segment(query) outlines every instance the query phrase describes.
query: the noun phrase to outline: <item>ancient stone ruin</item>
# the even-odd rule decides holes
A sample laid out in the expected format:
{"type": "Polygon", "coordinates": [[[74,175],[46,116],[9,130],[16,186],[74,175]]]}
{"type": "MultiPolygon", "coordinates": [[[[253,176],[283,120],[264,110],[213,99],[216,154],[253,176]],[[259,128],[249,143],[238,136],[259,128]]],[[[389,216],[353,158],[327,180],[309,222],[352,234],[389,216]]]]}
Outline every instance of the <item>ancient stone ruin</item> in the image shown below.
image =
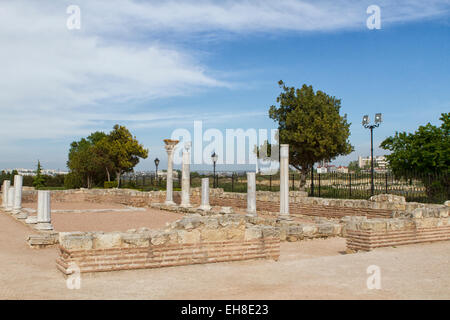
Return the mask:
{"type": "Polygon", "coordinates": [[[288,145],[281,145],[280,181],[281,185],[280,192],[256,192],[255,172],[247,172],[248,189],[246,194],[225,192],[220,188],[210,189],[208,178],[202,179],[202,188],[190,188],[189,177],[190,145],[186,143],[183,155],[182,178],[182,191],[173,192],[172,170],[173,153],[178,141],[165,140],[169,161],[167,177],[167,191],[143,192],[125,189],[89,189],[48,191],[23,190],[21,176],[15,176],[13,187],[8,180],[2,184],[2,210],[38,232],[29,236],[27,242],[32,247],[58,246],[57,268],[66,275],[70,274],[74,264],[83,272],[89,272],[153,268],[194,264],[257,259],[279,260],[280,252],[280,242],[332,237],[344,237],[347,241],[347,252],[368,251],[381,247],[403,245],[426,242],[450,240],[450,201],[442,205],[406,202],[404,197],[386,194],[372,197],[368,200],[330,199],[310,197],[302,191],[289,192],[288,179],[288,145]],[[123,232],[60,232],[54,230],[51,218],[51,201],[56,202],[85,202],[123,205],[140,208],[151,207],[167,212],[176,212],[184,214],[182,218],[159,229],[152,230],[145,228],[123,232]],[[36,216],[33,210],[23,210],[22,203],[37,202],[36,216]]]}

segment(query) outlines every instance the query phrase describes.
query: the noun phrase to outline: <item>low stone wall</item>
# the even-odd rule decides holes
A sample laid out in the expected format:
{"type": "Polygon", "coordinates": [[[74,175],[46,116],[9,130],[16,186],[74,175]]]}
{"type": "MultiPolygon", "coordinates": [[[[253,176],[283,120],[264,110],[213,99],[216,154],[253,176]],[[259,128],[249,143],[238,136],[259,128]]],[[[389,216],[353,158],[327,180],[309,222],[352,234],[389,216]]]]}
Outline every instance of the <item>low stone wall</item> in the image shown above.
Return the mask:
{"type": "Polygon", "coordinates": [[[368,219],[364,217],[353,217],[349,219],[343,231],[347,241],[347,249],[349,252],[362,250],[369,251],[379,247],[385,247],[439,241],[450,240],[450,219],[447,212],[446,217],[407,218],[407,217],[388,219],[368,219]]]}
{"type": "MultiPolygon", "coordinates": [[[[305,192],[297,191],[290,191],[290,213],[294,215],[298,214],[339,219],[346,216],[365,216],[369,218],[384,218],[405,215],[419,208],[440,209],[443,205],[415,203],[407,203],[403,197],[392,195],[377,195],[368,200],[332,199],[308,197],[305,192]]],[[[165,191],[142,192],[129,189],[80,189],[78,190],[60,190],[52,191],[52,201],[85,201],[101,203],[117,203],[137,207],[146,207],[156,203],[161,203],[165,201],[165,191]]],[[[245,210],[247,206],[246,194],[226,192],[221,189],[210,189],[210,204],[216,206],[228,206],[240,210],[245,210]]],[[[256,195],[258,212],[279,213],[279,192],[258,191],[256,195]]],[[[191,188],[191,203],[195,206],[200,205],[200,188],[191,188]]],[[[38,191],[23,191],[23,202],[29,202],[36,201],[38,191]]],[[[181,192],[174,192],[174,201],[180,204],[181,192]]]]}
{"type": "Polygon", "coordinates": [[[145,229],[106,233],[98,232],[76,232],[59,234],[59,249],[60,255],[57,261],[57,268],[65,274],[70,274],[72,266],[76,265],[80,272],[91,272],[153,268],[194,264],[257,259],[278,259],[280,252],[280,239],[275,228],[268,226],[260,226],[247,224],[244,216],[234,214],[203,217],[198,215],[186,217],[173,223],[165,230],[151,230],[145,229]]]}

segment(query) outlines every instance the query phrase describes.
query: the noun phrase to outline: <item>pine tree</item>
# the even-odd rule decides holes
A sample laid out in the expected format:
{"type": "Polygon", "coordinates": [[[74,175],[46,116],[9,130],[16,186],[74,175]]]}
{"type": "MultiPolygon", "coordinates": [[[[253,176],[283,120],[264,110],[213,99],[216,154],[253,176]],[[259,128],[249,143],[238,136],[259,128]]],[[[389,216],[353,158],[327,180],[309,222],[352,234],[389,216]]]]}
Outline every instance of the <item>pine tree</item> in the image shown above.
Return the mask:
{"type": "Polygon", "coordinates": [[[45,180],[41,173],[42,169],[39,159],[38,161],[36,175],[33,181],[33,185],[35,188],[36,189],[41,189],[45,186],[44,184],[45,180]]]}

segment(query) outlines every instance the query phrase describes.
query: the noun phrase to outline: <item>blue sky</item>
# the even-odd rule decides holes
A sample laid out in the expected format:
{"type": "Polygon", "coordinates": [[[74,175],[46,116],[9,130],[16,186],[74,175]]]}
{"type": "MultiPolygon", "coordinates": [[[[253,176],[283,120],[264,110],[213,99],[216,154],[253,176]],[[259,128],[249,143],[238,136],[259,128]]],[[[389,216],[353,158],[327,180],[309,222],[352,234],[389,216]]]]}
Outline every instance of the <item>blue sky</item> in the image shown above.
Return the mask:
{"type": "MultiPolygon", "coordinates": [[[[429,122],[437,124],[440,113],[450,111],[450,1],[361,1],[356,4],[352,1],[249,1],[245,2],[183,1],[128,1],[79,1],[43,2],[7,1],[0,3],[0,85],[0,168],[31,167],[40,159],[45,168],[64,168],[70,142],[97,130],[109,131],[115,123],[125,124],[150,151],[150,156],[138,166],[138,170],[154,170],[153,158],[166,159],[162,141],[178,128],[193,130],[193,120],[202,120],[204,128],[230,129],[241,128],[271,129],[277,126],[266,114],[280,92],[277,82],[282,79],[287,85],[299,87],[304,83],[342,99],[342,110],[352,124],[350,140],[357,150],[350,155],[336,159],[335,164],[344,164],[370,152],[369,131],[361,127],[363,114],[383,113],[384,122],[375,132],[375,145],[396,131],[413,131],[420,125],[429,122]],[[369,30],[366,26],[366,9],[371,3],[381,7],[381,30],[369,30]],[[68,30],[66,7],[76,3],[81,9],[81,30],[68,30]]],[[[377,147],[374,154],[384,154],[377,147]]]]}

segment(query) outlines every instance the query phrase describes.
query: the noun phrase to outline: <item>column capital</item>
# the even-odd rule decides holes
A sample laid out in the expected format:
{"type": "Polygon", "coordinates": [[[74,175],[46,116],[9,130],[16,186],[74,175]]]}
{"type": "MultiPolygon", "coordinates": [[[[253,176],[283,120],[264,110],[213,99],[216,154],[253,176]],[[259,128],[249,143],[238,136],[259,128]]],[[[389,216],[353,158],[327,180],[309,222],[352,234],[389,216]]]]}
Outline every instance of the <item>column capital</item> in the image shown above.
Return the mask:
{"type": "Polygon", "coordinates": [[[168,154],[172,153],[175,147],[179,142],[179,140],[164,139],[165,144],[165,148],[168,154]]]}

